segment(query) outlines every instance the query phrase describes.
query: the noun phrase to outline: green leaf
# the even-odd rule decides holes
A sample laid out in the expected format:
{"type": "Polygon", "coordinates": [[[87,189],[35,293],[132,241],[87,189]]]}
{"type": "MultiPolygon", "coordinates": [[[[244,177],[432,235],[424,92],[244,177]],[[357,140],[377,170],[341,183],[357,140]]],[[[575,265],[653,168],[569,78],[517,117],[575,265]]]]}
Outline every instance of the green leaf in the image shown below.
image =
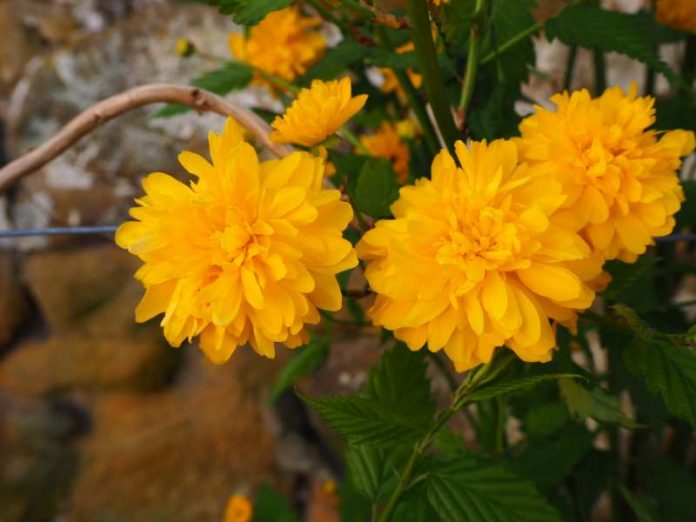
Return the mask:
{"type": "Polygon", "coordinates": [[[414,69],[418,70],[418,59],[415,52],[409,52],[399,53],[382,49],[374,50],[369,59],[369,63],[374,66],[400,70],[414,69]]]}
{"type": "Polygon", "coordinates": [[[562,378],[583,378],[579,375],[566,373],[551,373],[522,377],[517,379],[494,383],[475,390],[464,397],[464,403],[469,403],[487,400],[497,397],[526,390],[534,387],[541,383],[562,378]]]}
{"type": "Polygon", "coordinates": [[[589,389],[571,379],[559,379],[559,386],[562,396],[570,412],[581,419],[592,418],[600,422],[622,425],[626,427],[634,428],[638,425],[623,413],[618,397],[610,396],[603,388],[596,387],[589,389]]]}
{"type": "Polygon", "coordinates": [[[339,516],[341,522],[364,522],[371,518],[372,503],[356,489],[352,476],[349,470],[341,483],[339,491],[339,516]]]}
{"type": "Polygon", "coordinates": [[[239,62],[231,62],[218,69],[206,72],[193,79],[191,83],[192,85],[209,91],[219,95],[224,95],[234,90],[239,90],[248,86],[252,79],[253,73],[252,69],[248,66],[239,62]]]}
{"type": "MultiPolygon", "coordinates": [[[[491,28],[487,31],[482,43],[481,52],[482,57],[493,52],[502,44],[514,38],[535,24],[532,12],[535,2],[527,0],[497,0],[492,3],[491,16],[491,28]]],[[[517,87],[527,79],[529,74],[528,66],[535,64],[535,54],[531,35],[521,40],[503,53],[496,59],[499,63],[505,82],[517,87]]]]}
{"type": "Polygon", "coordinates": [[[436,408],[430,398],[430,382],[426,376],[426,366],[421,353],[412,352],[402,345],[397,345],[391,350],[385,353],[377,367],[371,370],[366,391],[362,396],[340,397],[335,396],[316,399],[301,397],[331,426],[347,438],[351,445],[370,444],[376,446],[383,446],[412,443],[427,433],[436,408]]]}
{"type": "Polygon", "coordinates": [[[408,416],[414,423],[423,427],[427,427],[435,414],[435,404],[431,400],[431,384],[426,374],[427,370],[427,364],[421,352],[413,352],[402,344],[397,344],[394,348],[386,352],[377,367],[371,370],[367,387],[367,396],[377,401],[400,415],[408,416]]]}
{"type": "Polygon", "coordinates": [[[390,520],[401,522],[439,522],[442,520],[429,501],[428,496],[428,489],[425,481],[421,481],[410,487],[408,489],[401,498],[390,520]]]}
{"type": "Polygon", "coordinates": [[[283,368],[280,373],[270,396],[269,401],[271,403],[275,402],[282,393],[293,385],[295,381],[304,376],[309,374],[322,363],[324,362],[329,353],[330,339],[323,337],[324,338],[314,339],[305,347],[299,348],[297,352],[283,368]]]}
{"type": "Polygon", "coordinates": [[[345,72],[352,65],[360,62],[368,56],[370,50],[351,38],[344,38],[338,45],[328,50],[321,60],[313,66],[296,82],[300,85],[308,85],[313,79],[331,80],[336,78],[345,72]]]}
{"type": "Polygon", "coordinates": [[[619,489],[636,516],[637,522],[658,522],[658,519],[653,507],[650,503],[648,498],[643,494],[635,494],[628,490],[623,485],[619,484],[619,489]]]}
{"type": "Polygon", "coordinates": [[[536,403],[532,404],[524,419],[523,427],[525,432],[531,440],[535,440],[544,439],[556,433],[566,425],[569,419],[568,412],[564,404],[559,401],[544,403],[536,403]]]}
{"type": "Polygon", "coordinates": [[[696,504],[693,500],[696,496],[696,481],[692,470],[668,458],[661,458],[655,460],[641,463],[642,478],[646,485],[647,489],[656,500],[659,514],[657,518],[660,522],[691,522],[696,520],[696,504]]]}
{"type": "Polygon", "coordinates": [[[677,345],[661,339],[652,339],[636,338],[624,352],[625,362],[630,371],[645,380],[649,389],[662,397],[668,410],[673,414],[689,422],[692,426],[696,426],[696,356],[686,347],[677,345]]]}
{"type": "Polygon", "coordinates": [[[611,275],[612,279],[608,287],[603,291],[603,296],[608,299],[617,301],[625,301],[629,291],[648,273],[655,267],[658,261],[658,257],[651,255],[644,255],[639,257],[635,263],[629,264],[617,260],[606,262],[604,269],[611,275]]]}
{"type": "Polygon", "coordinates": [[[354,446],[349,447],[346,453],[346,461],[354,485],[357,491],[372,501],[378,500],[382,485],[386,478],[384,464],[387,458],[387,453],[385,449],[372,447],[364,445],[354,446]]]}
{"type": "Polygon", "coordinates": [[[389,207],[398,197],[399,183],[390,161],[385,158],[368,158],[364,163],[358,176],[353,197],[353,202],[357,210],[376,218],[383,218],[391,215],[389,207]]]}
{"type": "MultiPolygon", "coordinates": [[[[239,90],[245,88],[251,81],[253,75],[252,71],[247,65],[237,62],[231,62],[218,69],[206,72],[195,78],[191,82],[192,85],[206,90],[222,96],[234,90],[239,90]]],[[[183,114],[192,110],[192,108],[181,104],[172,103],[167,104],[152,116],[156,118],[165,118],[183,114]]]]}
{"type": "Polygon", "coordinates": [[[360,397],[351,397],[332,396],[319,399],[302,398],[311,407],[331,426],[348,439],[352,445],[368,444],[381,446],[413,442],[423,436],[427,430],[415,423],[407,416],[397,414],[388,407],[368,398],[360,397]]]}
{"type": "Polygon", "coordinates": [[[549,491],[569,475],[587,452],[591,449],[592,438],[585,428],[575,425],[570,425],[553,437],[529,445],[517,456],[511,461],[511,469],[521,476],[534,481],[539,489],[544,492],[549,491]]]}
{"type": "Polygon", "coordinates": [[[226,15],[231,15],[236,23],[243,25],[254,25],[261,21],[268,14],[273,11],[286,8],[293,0],[194,0],[200,3],[204,3],[218,8],[219,12],[226,15]]]}
{"type": "Polygon", "coordinates": [[[164,105],[161,109],[153,114],[153,118],[162,118],[171,117],[189,112],[193,109],[188,106],[180,104],[173,103],[169,103],[164,105]]]}
{"type": "Polygon", "coordinates": [[[253,510],[253,522],[299,522],[298,516],[294,513],[285,497],[266,484],[262,484],[259,488],[253,510]]]}
{"type": "Polygon", "coordinates": [[[567,45],[577,45],[589,48],[598,48],[607,52],[618,52],[640,61],[657,71],[663,73],[670,83],[677,81],[677,77],[669,67],[660,57],[656,50],[658,42],[651,41],[649,32],[641,31],[641,27],[645,27],[645,17],[634,14],[628,14],[600,9],[599,7],[588,5],[577,5],[566,8],[557,16],[547,21],[546,32],[549,39],[558,38],[567,45]]]}
{"type": "Polygon", "coordinates": [[[520,478],[497,463],[469,454],[461,453],[434,464],[429,472],[427,484],[427,494],[431,504],[443,520],[453,522],[494,520],[500,522],[536,522],[559,521],[560,515],[544,501],[532,483],[520,478]]]}

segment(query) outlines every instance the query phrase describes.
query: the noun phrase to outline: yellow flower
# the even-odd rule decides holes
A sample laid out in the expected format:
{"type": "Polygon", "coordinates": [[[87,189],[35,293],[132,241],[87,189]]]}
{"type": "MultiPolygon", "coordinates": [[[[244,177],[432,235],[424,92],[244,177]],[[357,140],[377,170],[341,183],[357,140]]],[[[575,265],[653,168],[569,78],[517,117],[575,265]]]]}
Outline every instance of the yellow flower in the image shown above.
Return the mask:
{"type": "Polygon", "coordinates": [[[459,372],[490,360],[496,346],[507,345],[524,361],[549,361],[555,344],[554,331],[550,319],[572,324],[578,311],[591,305],[595,293],[583,282],[594,278],[601,270],[599,263],[587,264],[589,249],[577,234],[559,227],[554,221],[553,213],[565,200],[560,183],[549,179],[546,169],[518,163],[518,149],[512,141],[498,140],[491,143],[473,142],[468,149],[461,141],[455,145],[459,168],[447,151],[442,151],[432,163],[432,180],[420,178],[414,186],[401,187],[399,199],[390,207],[396,219],[379,221],[374,228],[366,233],[357,247],[359,257],[368,262],[365,275],[377,297],[369,313],[374,324],[391,330],[414,351],[426,345],[433,352],[443,349],[459,372]]]}
{"type": "Polygon", "coordinates": [[[406,183],[409,173],[409,165],[410,153],[408,145],[401,140],[399,133],[395,125],[388,122],[384,122],[378,131],[370,135],[361,136],[360,141],[370,154],[377,157],[384,157],[390,160],[392,163],[398,179],[401,184],[406,183]]]}
{"type": "Polygon", "coordinates": [[[175,46],[175,50],[178,55],[182,57],[188,57],[192,55],[197,51],[194,45],[187,37],[182,37],[177,40],[175,46]]]}
{"type": "Polygon", "coordinates": [[[238,346],[248,343],[261,355],[272,358],[275,354],[274,342],[293,348],[307,342],[305,324],[319,323],[318,309],[337,310],[341,307],[341,293],[334,274],[356,266],[357,260],[350,243],[342,238],[342,231],[353,217],[349,204],[340,201],[341,192],[322,188],[324,166],[322,160],[304,152],[296,152],[282,159],[259,162],[254,148],[244,141],[240,127],[229,118],[221,136],[210,132],[209,146],[212,163],[192,152],[181,152],[178,160],[196,179],[189,186],[166,174],[153,172],[142,181],[145,193],[130,212],[134,220],[122,224],[116,235],[116,243],[139,257],[145,263],[135,274],[147,291],[136,310],[136,320],[141,323],[161,313],[165,337],[174,347],[200,334],[200,347],[214,363],[226,362],[238,346]]]}
{"type": "MultiPolygon", "coordinates": [[[[395,92],[400,99],[405,99],[405,94],[399,83],[393,70],[388,68],[380,68],[384,81],[381,87],[381,90],[386,93],[395,92]]],[[[406,70],[412,84],[416,88],[420,88],[422,81],[422,76],[410,68],[406,70]]],[[[409,42],[396,49],[396,53],[400,54],[414,51],[415,49],[413,42],[409,42]]]]}
{"type": "Polygon", "coordinates": [[[696,2],[693,0],[658,0],[656,7],[656,15],[658,20],[665,25],[680,30],[696,33],[696,2]]]}
{"type": "Polygon", "coordinates": [[[249,499],[244,496],[235,494],[229,497],[224,516],[224,522],[249,522],[252,520],[253,508],[249,499]]]}
{"type": "Polygon", "coordinates": [[[275,129],[271,134],[271,139],[277,143],[293,143],[309,147],[319,144],[338,130],[363,107],[367,99],[367,95],[351,96],[351,82],[347,76],[342,79],[325,82],[318,80],[313,80],[309,89],[302,89],[297,98],[286,110],[284,115],[275,118],[271,126],[275,129]]]}
{"type": "Polygon", "coordinates": [[[536,107],[535,113],[522,121],[520,146],[523,159],[532,163],[545,165],[561,182],[568,197],[559,216],[567,228],[580,231],[593,248],[607,259],[635,260],[656,237],[670,234],[675,224],[673,216],[680,206],[683,196],[677,173],[681,163],[680,158],[694,149],[694,133],[678,130],[662,134],[646,129],[654,123],[653,97],[636,97],[635,85],[627,95],[618,87],[608,89],[598,98],[592,100],[587,90],[554,95],[551,100],[556,106],[555,111],[536,107]]]}
{"type": "Polygon", "coordinates": [[[271,12],[261,22],[250,29],[248,37],[234,33],[229,35],[228,42],[232,54],[241,61],[288,81],[292,81],[306,72],[308,68],[321,58],[326,48],[326,40],[316,29],[322,23],[319,17],[306,17],[301,15],[299,8],[291,7],[285,9],[271,12]]]}

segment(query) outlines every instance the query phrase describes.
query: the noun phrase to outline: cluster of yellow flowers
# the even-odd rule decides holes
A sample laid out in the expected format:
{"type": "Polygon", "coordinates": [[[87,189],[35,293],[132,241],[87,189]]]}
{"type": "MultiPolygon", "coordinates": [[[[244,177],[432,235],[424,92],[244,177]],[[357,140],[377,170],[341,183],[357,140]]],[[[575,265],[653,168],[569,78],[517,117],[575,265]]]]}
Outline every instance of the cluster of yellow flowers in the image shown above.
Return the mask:
{"type": "MultiPolygon", "coordinates": [[[[594,100],[586,90],[553,96],[555,111],[539,107],[520,124],[520,138],[455,144],[456,160],[444,149],[433,162],[431,175],[402,188],[392,208],[394,218],[380,221],[357,243],[357,256],[366,262],[365,275],[377,298],[368,313],[374,324],[390,330],[412,349],[444,350],[459,372],[490,360],[496,347],[506,345],[525,361],[549,361],[555,344],[554,322],[573,327],[578,312],[590,307],[601,281],[603,261],[616,258],[631,262],[658,236],[670,233],[683,197],[677,174],[683,156],[694,150],[694,133],[678,130],[661,134],[648,129],[654,122],[653,99],[613,87],[594,100]]],[[[357,266],[356,252],[341,234],[354,215],[337,190],[323,188],[324,159],[299,151],[283,159],[260,162],[236,124],[229,119],[222,135],[209,134],[211,163],[191,151],[180,154],[181,164],[198,179],[188,186],[163,173],[153,173],[142,182],[146,193],[130,213],[137,220],[121,225],[116,240],[146,263],[136,274],[147,291],[135,314],[140,322],[162,313],[165,336],[174,347],[200,334],[200,346],[213,362],[225,362],[238,346],[248,343],[261,355],[274,357],[274,342],[293,348],[307,341],[305,325],[319,322],[318,309],[338,310],[343,302],[335,274],[357,266]]],[[[316,82],[274,123],[276,140],[312,146],[324,140],[364,105],[365,97],[352,97],[349,80],[316,82]]],[[[394,126],[387,125],[362,141],[374,155],[381,155],[382,143],[400,139],[394,126]]],[[[396,160],[400,174],[409,166],[405,151],[396,160]]]]}

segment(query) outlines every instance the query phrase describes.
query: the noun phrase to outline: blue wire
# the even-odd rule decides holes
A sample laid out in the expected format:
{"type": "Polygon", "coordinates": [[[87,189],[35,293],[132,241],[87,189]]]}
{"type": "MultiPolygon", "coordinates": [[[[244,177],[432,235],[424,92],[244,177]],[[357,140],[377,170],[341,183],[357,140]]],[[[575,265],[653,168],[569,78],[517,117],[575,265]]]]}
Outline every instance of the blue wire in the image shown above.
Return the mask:
{"type": "Polygon", "coordinates": [[[108,225],[104,226],[86,226],[64,227],[51,227],[4,230],[0,230],[0,239],[5,238],[12,238],[38,236],[73,235],[102,234],[113,234],[117,230],[118,226],[114,225],[108,225]]]}

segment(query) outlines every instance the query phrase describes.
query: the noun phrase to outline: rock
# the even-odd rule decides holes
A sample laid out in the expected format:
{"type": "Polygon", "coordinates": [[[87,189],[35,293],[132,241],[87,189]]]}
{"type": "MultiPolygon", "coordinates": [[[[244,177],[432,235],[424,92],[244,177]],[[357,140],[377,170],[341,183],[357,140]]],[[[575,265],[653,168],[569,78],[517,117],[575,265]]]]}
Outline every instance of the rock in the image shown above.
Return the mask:
{"type": "Polygon", "coordinates": [[[168,380],[176,366],[177,354],[163,342],[158,333],[148,329],[143,336],[119,336],[89,335],[80,332],[54,336],[45,341],[33,342],[19,346],[0,363],[0,388],[30,395],[54,395],[73,389],[124,389],[147,390],[157,388],[168,380]]]}
{"type": "Polygon", "coordinates": [[[272,385],[278,365],[260,358],[248,350],[240,350],[227,365],[213,366],[197,350],[186,348],[186,369],[171,389],[149,394],[112,393],[95,397],[93,407],[93,432],[82,444],[83,456],[79,473],[65,518],[69,520],[100,520],[106,518],[133,522],[159,520],[209,521],[222,519],[227,498],[235,491],[251,491],[264,480],[286,491],[276,466],[274,442],[263,414],[268,388],[272,385]]]}
{"type": "Polygon", "coordinates": [[[0,501],[2,522],[43,521],[53,520],[60,502],[66,494],[73,478],[77,460],[73,439],[81,433],[80,418],[67,404],[49,403],[15,396],[5,393],[0,393],[0,488],[0,501]]]}
{"type": "Polygon", "coordinates": [[[39,252],[28,256],[25,263],[25,277],[31,293],[48,324],[50,330],[54,332],[64,332],[82,324],[86,324],[91,313],[117,295],[132,283],[133,274],[139,265],[139,261],[135,257],[111,244],[103,244],[76,249],[39,252]]]}
{"type": "Polygon", "coordinates": [[[11,251],[4,250],[0,250],[0,346],[4,345],[11,341],[14,335],[16,330],[28,313],[28,305],[26,297],[20,284],[20,280],[14,257],[11,251]]]}

